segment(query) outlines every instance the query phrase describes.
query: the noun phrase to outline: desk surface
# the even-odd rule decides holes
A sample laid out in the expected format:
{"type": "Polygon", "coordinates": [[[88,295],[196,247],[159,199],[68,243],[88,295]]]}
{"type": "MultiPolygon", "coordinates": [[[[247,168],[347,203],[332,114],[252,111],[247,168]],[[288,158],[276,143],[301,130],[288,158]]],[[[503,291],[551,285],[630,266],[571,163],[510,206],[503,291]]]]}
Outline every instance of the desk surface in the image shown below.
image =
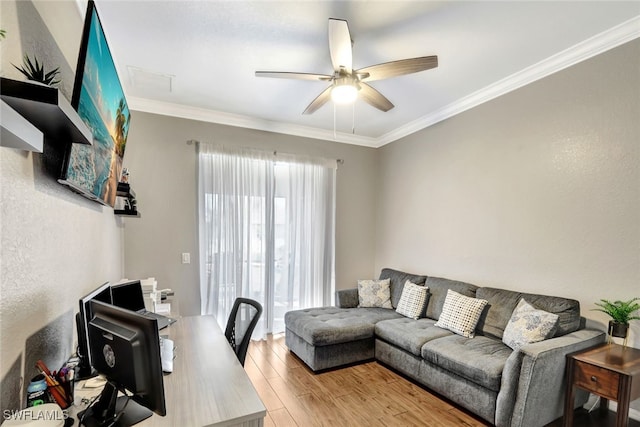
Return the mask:
{"type": "Polygon", "coordinates": [[[227,426],[242,424],[262,425],[262,421],[266,414],[266,410],[256,391],[213,316],[182,317],[175,323],[159,332],[161,336],[167,336],[174,341],[176,347],[173,373],[164,376],[165,399],[167,408],[167,415],[163,417],[155,415],[137,425],[144,426],[206,426],[210,425],[227,426]]]}

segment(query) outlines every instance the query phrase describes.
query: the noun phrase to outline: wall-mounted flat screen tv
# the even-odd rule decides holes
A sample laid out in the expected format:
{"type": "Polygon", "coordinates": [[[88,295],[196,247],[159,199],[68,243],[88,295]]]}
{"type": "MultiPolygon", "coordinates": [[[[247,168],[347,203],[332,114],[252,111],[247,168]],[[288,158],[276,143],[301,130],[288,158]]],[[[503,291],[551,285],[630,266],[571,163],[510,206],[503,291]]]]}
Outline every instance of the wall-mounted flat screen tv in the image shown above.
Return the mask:
{"type": "Polygon", "coordinates": [[[115,203],[118,182],[121,175],[123,158],[125,151],[131,116],[109,47],[94,2],[89,0],[86,15],[71,104],[93,133],[93,145],[70,144],[64,159],[61,175],[59,182],[93,200],[112,207],[115,203]]]}

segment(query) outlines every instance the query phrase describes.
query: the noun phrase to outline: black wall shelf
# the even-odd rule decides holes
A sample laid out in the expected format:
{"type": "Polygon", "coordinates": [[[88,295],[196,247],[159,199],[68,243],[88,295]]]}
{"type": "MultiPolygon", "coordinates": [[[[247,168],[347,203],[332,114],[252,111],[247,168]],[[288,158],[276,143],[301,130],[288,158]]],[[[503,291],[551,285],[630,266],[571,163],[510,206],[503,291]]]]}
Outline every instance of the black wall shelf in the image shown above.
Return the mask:
{"type": "Polygon", "coordinates": [[[114,212],[115,215],[124,216],[141,217],[140,213],[137,209],[137,203],[135,193],[131,188],[129,183],[119,182],[118,184],[116,196],[126,198],[125,209],[115,209],[114,212]]]}
{"type": "Polygon", "coordinates": [[[0,81],[0,97],[8,105],[44,134],[45,143],[62,143],[66,144],[70,142],[84,144],[92,144],[93,138],[91,130],[82,120],[75,110],[57,88],[30,82],[14,80],[2,77],[0,81]]]}

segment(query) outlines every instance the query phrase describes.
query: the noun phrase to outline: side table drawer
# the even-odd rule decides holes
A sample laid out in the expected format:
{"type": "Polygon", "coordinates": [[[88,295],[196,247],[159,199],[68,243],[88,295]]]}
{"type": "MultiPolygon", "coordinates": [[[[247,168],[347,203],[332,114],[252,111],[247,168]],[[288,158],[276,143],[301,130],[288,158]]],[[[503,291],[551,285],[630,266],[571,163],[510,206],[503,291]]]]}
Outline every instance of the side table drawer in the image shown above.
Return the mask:
{"type": "Polygon", "coordinates": [[[574,384],[584,389],[595,393],[611,400],[618,401],[618,388],[621,375],[616,372],[588,364],[584,362],[575,360],[574,369],[574,384]]]}

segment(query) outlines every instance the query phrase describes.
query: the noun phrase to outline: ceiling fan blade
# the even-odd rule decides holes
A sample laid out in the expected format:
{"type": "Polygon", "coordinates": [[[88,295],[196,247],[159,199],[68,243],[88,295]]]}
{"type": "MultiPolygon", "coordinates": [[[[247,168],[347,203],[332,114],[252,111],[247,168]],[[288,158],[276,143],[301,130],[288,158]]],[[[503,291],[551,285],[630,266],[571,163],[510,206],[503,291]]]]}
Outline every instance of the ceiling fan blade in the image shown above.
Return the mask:
{"type": "Polygon", "coordinates": [[[326,81],[331,80],[332,76],[328,75],[307,73],[287,72],[256,71],[254,76],[258,77],[283,78],[290,79],[309,80],[314,81],[326,81]]]}
{"type": "Polygon", "coordinates": [[[317,96],[307,107],[304,111],[302,115],[308,115],[313,113],[329,101],[331,97],[331,91],[334,85],[330,85],[330,86],[317,96]]]}
{"type": "Polygon", "coordinates": [[[388,99],[375,89],[366,83],[360,82],[360,86],[359,95],[364,101],[376,108],[384,112],[386,112],[395,107],[388,99]]]}
{"type": "Polygon", "coordinates": [[[435,56],[429,56],[400,60],[374,65],[357,70],[354,74],[370,74],[367,76],[362,77],[362,81],[372,81],[385,79],[389,78],[418,72],[434,68],[438,66],[438,57],[434,55],[435,56]]]}
{"type": "Polygon", "coordinates": [[[338,19],[330,18],[328,29],[329,47],[332,64],[335,71],[339,71],[343,69],[348,73],[352,73],[352,43],[347,21],[338,19]]]}

